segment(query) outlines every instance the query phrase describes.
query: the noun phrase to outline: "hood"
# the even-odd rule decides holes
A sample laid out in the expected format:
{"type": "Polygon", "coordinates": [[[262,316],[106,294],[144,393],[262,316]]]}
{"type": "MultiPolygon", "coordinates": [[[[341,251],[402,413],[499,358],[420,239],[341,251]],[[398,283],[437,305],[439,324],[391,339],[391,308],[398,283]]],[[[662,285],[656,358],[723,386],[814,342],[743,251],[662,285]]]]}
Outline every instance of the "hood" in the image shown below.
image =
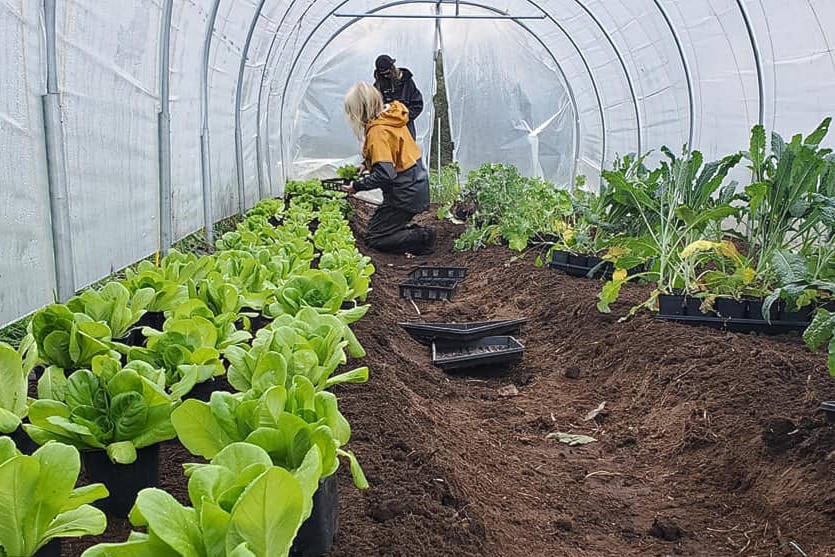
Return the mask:
{"type": "Polygon", "coordinates": [[[409,111],[403,104],[398,101],[392,101],[378,117],[369,121],[366,126],[366,131],[375,126],[383,125],[393,127],[405,127],[409,120],[409,111]]]}

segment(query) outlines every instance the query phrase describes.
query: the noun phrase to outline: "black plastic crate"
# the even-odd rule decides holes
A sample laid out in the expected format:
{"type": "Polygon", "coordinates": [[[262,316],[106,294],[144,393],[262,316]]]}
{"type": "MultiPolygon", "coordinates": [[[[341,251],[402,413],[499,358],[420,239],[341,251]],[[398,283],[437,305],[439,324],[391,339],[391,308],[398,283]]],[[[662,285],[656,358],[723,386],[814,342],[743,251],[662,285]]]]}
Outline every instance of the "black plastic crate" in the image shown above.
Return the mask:
{"type": "Polygon", "coordinates": [[[468,268],[464,267],[437,267],[421,266],[409,273],[409,278],[413,280],[436,279],[452,279],[461,280],[467,277],[468,268]]]}
{"type": "Polygon", "coordinates": [[[458,343],[469,342],[490,336],[503,335],[514,335],[519,333],[522,324],[528,321],[526,317],[521,319],[484,321],[463,323],[425,323],[403,322],[398,325],[407,331],[416,341],[429,345],[434,341],[440,343],[458,343]]]}
{"type": "Polygon", "coordinates": [[[458,282],[457,279],[439,278],[423,278],[421,279],[411,279],[399,285],[400,297],[404,299],[421,300],[450,300],[454,293],[458,282]]]}
{"type": "Polygon", "coordinates": [[[472,368],[490,368],[494,370],[509,367],[521,359],[524,351],[524,345],[512,336],[492,336],[475,341],[451,345],[432,342],[432,363],[436,366],[448,371],[453,370],[472,368]]]}

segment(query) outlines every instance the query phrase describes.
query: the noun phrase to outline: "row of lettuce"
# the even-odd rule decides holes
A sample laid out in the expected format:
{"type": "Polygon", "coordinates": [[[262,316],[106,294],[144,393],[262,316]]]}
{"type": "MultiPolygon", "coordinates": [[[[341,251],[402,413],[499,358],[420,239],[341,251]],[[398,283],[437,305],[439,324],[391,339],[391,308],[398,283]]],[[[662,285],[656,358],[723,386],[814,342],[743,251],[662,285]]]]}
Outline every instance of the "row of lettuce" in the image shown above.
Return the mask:
{"type": "Polygon", "coordinates": [[[25,433],[40,446],[31,456],[19,453],[10,437],[0,437],[0,555],[29,557],[54,538],[103,533],[106,527],[106,515],[90,504],[109,495],[102,483],[75,488],[81,461],[78,451],[105,451],[113,464],[131,464],[143,448],[177,437],[191,453],[209,462],[186,465],[190,507],[183,506],[171,495],[155,487],[140,491],[129,518],[137,529],[124,543],[96,545],[83,555],[287,556],[298,529],[311,512],[312,498],[322,479],[332,476],[344,456],[358,488],[368,485],[355,456],[344,448],[352,432],[330,388],[341,383],[367,382],[368,368],[345,370],[340,366],[365,353],[348,325],[365,316],[373,265],[357,249],[345,215],[349,207],[341,195],[310,183],[287,184],[290,201],[266,199],[250,210],[234,232],[223,234],[213,255],[201,256],[173,251],[157,263],[142,262],[122,279],[84,292],[64,304],[51,305],[35,314],[19,348],[0,344],[0,434],[25,433]],[[224,375],[235,392],[214,391],[207,403],[191,397],[195,390],[217,383],[224,375]],[[37,399],[27,397],[29,371],[38,373],[37,399]]]}
{"type": "Polygon", "coordinates": [[[776,132],[767,140],[763,126],[753,127],[748,150],[707,163],[700,152],[684,150],[679,155],[663,147],[659,163],[650,167],[648,155],[620,157],[612,169],[605,172],[598,192],[579,187],[561,191],[545,181],[521,176],[514,167],[490,164],[470,173],[457,199],[448,202],[441,212],[467,220],[470,226],[457,241],[457,249],[473,249],[503,241],[518,251],[545,245],[554,250],[599,257],[614,264],[615,274],[604,284],[599,295],[598,310],[608,313],[626,281],[642,281],[656,284],[645,302],[633,308],[630,315],[642,308],[657,310],[660,295],[681,295],[698,301],[702,311],[710,314],[723,300],[755,300],[765,321],[773,321],[781,310],[812,321],[803,337],[813,350],[829,342],[829,371],[835,375],[835,315],[830,311],[835,285],[835,155],[822,145],[832,119],[828,118],[808,136],[794,135],[788,143],[776,132]],[[751,179],[743,185],[727,178],[732,172],[738,174],[744,164],[751,179]]]}

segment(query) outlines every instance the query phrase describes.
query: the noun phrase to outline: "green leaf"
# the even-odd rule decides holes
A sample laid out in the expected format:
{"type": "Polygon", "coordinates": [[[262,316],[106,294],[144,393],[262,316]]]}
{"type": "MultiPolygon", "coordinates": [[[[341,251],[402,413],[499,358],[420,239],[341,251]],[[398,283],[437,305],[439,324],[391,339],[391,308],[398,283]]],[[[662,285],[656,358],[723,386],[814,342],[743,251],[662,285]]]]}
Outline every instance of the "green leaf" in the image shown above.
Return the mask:
{"type": "MultiPolygon", "coordinates": [[[[203,542],[197,514],[194,509],[181,506],[171,495],[157,488],[148,488],[140,491],[137,497],[135,508],[147,522],[149,530],[153,532],[162,541],[183,557],[203,557],[203,542]]],[[[133,524],[135,516],[132,511],[130,520],[133,524]]]]}
{"type": "Polygon", "coordinates": [[[824,309],[818,309],[812,321],[803,334],[803,340],[812,350],[816,350],[835,335],[835,313],[831,313],[824,309]]]}
{"type": "Polygon", "coordinates": [[[364,383],[368,381],[369,377],[369,371],[367,367],[363,366],[336,376],[330,377],[322,388],[327,389],[337,384],[346,383],[364,383]]]}
{"type": "Polygon", "coordinates": [[[123,441],[109,444],[106,449],[107,454],[111,461],[117,464],[130,464],[136,461],[137,456],[136,447],[131,441],[123,441]]]}
{"type": "Polygon", "coordinates": [[[242,543],[246,543],[255,556],[275,557],[287,555],[302,521],[303,502],[301,489],[299,483],[290,472],[280,468],[273,467],[263,474],[245,490],[233,509],[230,524],[230,531],[227,540],[227,550],[231,550],[242,543]]]}

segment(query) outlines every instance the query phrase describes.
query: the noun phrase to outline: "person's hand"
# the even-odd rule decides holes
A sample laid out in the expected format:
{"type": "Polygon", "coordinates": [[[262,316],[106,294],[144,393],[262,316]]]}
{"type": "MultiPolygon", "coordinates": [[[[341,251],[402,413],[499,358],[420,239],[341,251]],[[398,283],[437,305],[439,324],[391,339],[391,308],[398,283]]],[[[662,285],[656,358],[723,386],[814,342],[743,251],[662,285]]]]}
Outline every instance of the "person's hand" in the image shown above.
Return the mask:
{"type": "Polygon", "coordinates": [[[342,190],[345,192],[349,194],[355,194],[356,192],[353,181],[349,181],[348,183],[344,184],[343,183],[342,190]]]}
{"type": "Polygon", "coordinates": [[[365,172],[366,170],[364,163],[362,163],[357,167],[358,173],[359,174],[361,174],[365,172]]]}

